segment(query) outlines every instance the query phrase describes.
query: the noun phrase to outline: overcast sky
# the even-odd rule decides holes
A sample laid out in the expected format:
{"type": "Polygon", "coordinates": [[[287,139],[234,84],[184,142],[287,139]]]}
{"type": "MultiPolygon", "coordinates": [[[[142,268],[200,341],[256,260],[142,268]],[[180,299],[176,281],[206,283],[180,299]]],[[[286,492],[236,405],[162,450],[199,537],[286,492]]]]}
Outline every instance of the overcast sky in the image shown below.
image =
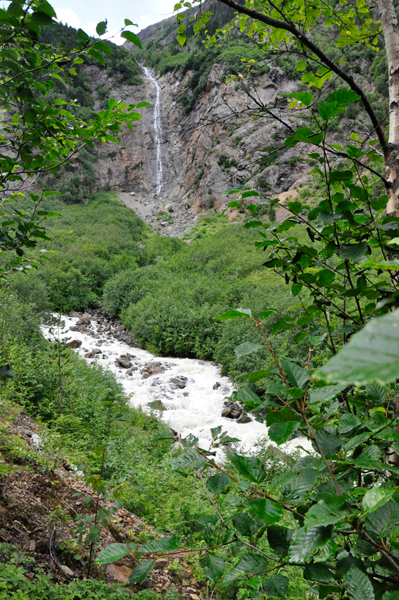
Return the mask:
{"type": "MultiPolygon", "coordinates": [[[[100,21],[108,19],[108,33],[115,33],[123,26],[124,18],[128,18],[134,23],[138,24],[138,28],[133,27],[129,28],[136,33],[141,29],[173,15],[173,8],[177,0],[114,0],[110,2],[106,0],[49,0],[57,14],[58,20],[71,26],[85,30],[88,34],[95,35],[95,25],[100,21]]],[[[123,43],[124,40],[114,38],[114,43],[123,43]]]]}

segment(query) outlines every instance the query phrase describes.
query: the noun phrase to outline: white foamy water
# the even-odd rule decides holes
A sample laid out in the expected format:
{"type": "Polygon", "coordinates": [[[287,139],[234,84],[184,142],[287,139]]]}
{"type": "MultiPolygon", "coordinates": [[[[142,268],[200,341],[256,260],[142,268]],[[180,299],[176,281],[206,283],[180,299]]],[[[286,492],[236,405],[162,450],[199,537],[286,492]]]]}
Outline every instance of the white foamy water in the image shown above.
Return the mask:
{"type": "MultiPolygon", "coordinates": [[[[228,434],[241,440],[240,449],[250,451],[260,437],[265,437],[267,433],[266,425],[255,421],[248,423],[239,423],[231,419],[221,417],[224,401],[235,388],[229,378],[220,375],[220,368],[213,363],[196,359],[157,357],[145,350],[130,346],[113,338],[110,334],[97,332],[97,324],[93,319],[90,328],[94,335],[70,330],[77,323],[78,318],[62,317],[66,327],[60,332],[60,339],[81,340],[83,345],[76,351],[82,356],[95,349],[101,349],[101,353],[92,359],[86,358],[87,363],[96,363],[113,372],[130,398],[131,406],[144,408],[149,413],[152,409],[150,403],[160,401],[165,408],[163,412],[157,412],[167,424],[185,438],[190,433],[199,438],[199,446],[207,447],[211,439],[210,429],[221,425],[228,434]],[[131,377],[126,373],[127,369],[119,368],[115,359],[127,354],[131,355],[130,361],[133,369],[131,377]],[[163,373],[154,374],[144,379],[142,370],[154,363],[158,363],[165,369],[163,373]],[[171,380],[180,376],[186,377],[187,381],[184,389],[179,389],[171,380]],[[218,381],[220,388],[212,389],[218,381]]],[[[310,447],[304,438],[298,438],[280,448],[285,451],[292,450],[299,445],[310,447]]],[[[50,338],[49,330],[45,328],[45,335],[50,338]]]]}
{"type": "Polygon", "coordinates": [[[156,97],[154,107],[154,129],[155,133],[156,155],[156,163],[157,183],[156,194],[160,195],[162,188],[162,184],[163,170],[161,150],[162,138],[161,108],[160,87],[156,79],[148,68],[143,66],[143,70],[145,74],[150,80],[155,87],[156,91],[156,97]]]}

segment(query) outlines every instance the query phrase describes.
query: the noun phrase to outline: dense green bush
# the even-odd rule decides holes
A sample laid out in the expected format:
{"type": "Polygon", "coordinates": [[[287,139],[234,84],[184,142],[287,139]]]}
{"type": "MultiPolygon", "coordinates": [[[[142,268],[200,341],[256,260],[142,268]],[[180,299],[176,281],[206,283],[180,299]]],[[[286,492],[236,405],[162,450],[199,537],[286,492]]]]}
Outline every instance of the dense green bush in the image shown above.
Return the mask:
{"type": "MultiPolygon", "coordinates": [[[[222,325],[215,322],[214,318],[232,306],[253,306],[259,313],[273,303],[284,314],[295,314],[295,301],[276,276],[262,267],[262,256],[253,251],[253,236],[251,231],[243,231],[241,225],[228,225],[221,217],[204,217],[190,233],[191,243],[149,267],[119,274],[108,280],[104,290],[104,305],[108,313],[113,316],[120,312],[124,323],[132,332],[139,343],[155,352],[183,356],[194,356],[204,359],[212,359],[221,363],[225,372],[236,375],[265,360],[267,355],[261,353],[238,359],[233,351],[240,341],[253,341],[257,334],[244,325],[235,329],[228,324],[222,325]]],[[[274,335],[277,345],[289,348],[290,331],[274,335]]],[[[276,319],[268,320],[267,327],[269,334],[276,319]]]]}

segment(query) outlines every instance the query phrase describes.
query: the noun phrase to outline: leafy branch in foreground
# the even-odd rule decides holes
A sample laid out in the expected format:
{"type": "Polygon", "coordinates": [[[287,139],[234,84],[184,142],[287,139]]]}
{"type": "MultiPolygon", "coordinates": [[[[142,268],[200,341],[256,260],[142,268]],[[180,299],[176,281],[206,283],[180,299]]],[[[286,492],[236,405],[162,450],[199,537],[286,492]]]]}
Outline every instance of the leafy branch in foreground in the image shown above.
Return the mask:
{"type": "MultiPolygon", "coordinates": [[[[208,449],[198,447],[198,440],[191,435],[180,441],[183,451],[172,461],[172,468],[183,475],[191,471],[208,497],[214,515],[203,515],[205,549],[181,546],[181,551],[199,551],[205,575],[215,587],[234,585],[244,578],[259,577],[259,593],[283,596],[288,592],[290,568],[300,568],[320,598],[378,599],[393,600],[399,582],[399,466],[397,456],[399,449],[396,381],[399,377],[399,343],[395,332],[399,324],[399,312],[390,310],[398,304],[396,247],[398,218],[383,214],[388,198],[374,194],[375,177],[360,169],[356,161],[374,153],[355,136],[342,152],[347,157],[338,163],[327,139],[328,121],[356,97],[349,90],[335,90],[314,114],[314,127],[300,127],[286,141],[287,145],[305,144],[311,146],[310,156],[318,163],[313,173],[323,191],[310,202],[296,198],[287,202],[288,216],[275,226],[259,220],[258,206],[249,202],[260,193],[247,187],[229,191],[239,196],[227,206],[245,210],[249,217],[243,227],[260,231],[259,249],[269,252],[264,265],[279,274],[299,300],[300,318],[278,318],[267,335],[265,323],[277,311],[269,307],[256,316],[248,307],[229,310],[216,319],[221,322],[240,319],[257,328],[260,341],[271,357],[271,367],[240,377],[249,386],[237,390],[234,396],[266,421],[268,438],[279,446],[295,440],[303,454],[290,469],[268,482],[266,464],[256,456],[246,456],[230,450],[224,464],[216,453],[232,442],[221,428],[212,429],[212,443],[208,449]],[[297,350],[281,356],[273,349],[273,336],[286,329],[296,330],[297,350]],[[233,505],[222,502],[225,488],[235,490],[233,505]],[[265,393],[260,397],[250,386],[266,379],[265,393]],[[311,243],[303,242],[306,234],[311,243]]],[[[237,357],[259,351],[260,343],[243,343],[236,348],[237,357]]],[[[132,550],[136,559],[145,553],[170,551],[169,547],[146,547],[132,550]]],[[[147,574],[151,564],[147,561],[138,565],[139,572],[147,574]]],[[[305,99],[300,92],[292,94],[294,102],[305,99]]]]}
{"type": "MultiPolygon", "coordinates": [[[[12,251],[11,269],[23,270],[38,264],[25,256],[25,249],[36,247],[40,239],[47,239],[43,218],[53,216],[38,209],[42,195],[35,192],[30,194],[34,206],[29,212],[19,210],[15,205],[21,195],[36,185],[38,176],[48,173],[55,175],[57,169],[66,163],[85,145],[92,147],[97,142],[118,142],[115,136],[123,124],[131,125],[142,116],[135,110],[149,104],[128,105],[121,101],[110,100],[106,110],[100,111],[87,121],[77,116],[78,103],[53,97],[56,80],[68,86],[71,78],[77,75],[75,66],[83,63],[85,57],[92,57],[104,65],[104,56],[112,52],[111,47],[102,40],[90,38],[81,28],[77,33],[76,48],[56,48],[51,44],[42,43],[40,29],[52,26],[56,17],[55,9],[45,0],[31,0],[26,2],[10,2],[8,8],[0,8],[0,102],[2,106],[2,126],[0,135],[0,254],[12,251]]],[[[142,45],[133,32],[123,31],[122,35],[137,45],[142,45]]],[[[107,22],[103,21],[97,25],[97,33],[100,37],[106,33],[107,22]]],[[[133,24],[129,20],[125,20],[125,27],[133,24]]]]}
{"type": "MultiPolygon", "coordinates": [[[[266,403],[269,439],[281,446],[295,435],[311,443],[314,451],[307,451],[290,470],[267,484],[266,466],[256,456],[244,456],[232,451],[227,452],[227,466],[215,461],[215,451],[227,442],[221,427],[212,429],[212,442],[208,450],[198,447],[198,440],[192,436],[180,441],[184,451],[173,460],[172,467],[179,472],[192,470],[205,487],[215,514],[214,518],[204,516],[206,548],[187,548],[177,538],[164,538],[139,547],[115,544],[103,550],[96,559],[101,563],[111,562],[133,552],[136,559],[145,554],[170,554],[176,550],[202,553],[201,565],[212,584],[226,586],[244,577],[262,575],[291,566],[302,567],[304,577],[318,586],[319,597],[345,592],[351,600],[362,598],[391,598],[399,579],[399,494],[397,484],[399,473],[395,451],[399,447],[398,420],[394,415],[389,399],[396,395],[396,388],[388,389],[383,385],[392,381],[392,372],[399,373],[399,341],[386,333],[399,328],[399,310],[371,322],[323,367],[310,375],[311,359],[305,366],[275,357],[276,364],[274,401],[266,403]],[[370,352],[366,351],[377,337],[379,352],[391,354],[390,372],[382,370],[376,385],[374,372],[368,370],[370,352]],[[222,501],[223,489],[234,485],[237,513],[229,515],[222,501]],[[245,551],[232,568],[226,569],[223,558],[216,551],[227,546],[235,556],[241,547],[245,551]],[[365,348],[365,362],[354,371],[352,364],[360,346],[365,348]],[[335,385],[324,385],[327,376],[335,385]],[[370,409],[364,410],[365,395],[370,409]]],[[[274,574],[261,583],[266,591],[277,586],[282,596],[288,588],[288,577],[274,574]]],[[[247,310],[239,309],[223,314],[221,319],[250,319],[263,335],[262,323],[247,310]]],[[[133,572],[132,581],[144,581],[154,561],[144,559],[133,572]]]]}

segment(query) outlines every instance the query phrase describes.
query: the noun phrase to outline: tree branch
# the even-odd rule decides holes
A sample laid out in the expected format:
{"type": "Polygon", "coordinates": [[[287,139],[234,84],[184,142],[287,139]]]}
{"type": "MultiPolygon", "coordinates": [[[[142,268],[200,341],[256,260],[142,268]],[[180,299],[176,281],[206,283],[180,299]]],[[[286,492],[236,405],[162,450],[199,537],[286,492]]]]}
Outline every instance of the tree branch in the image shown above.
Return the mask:
{"type": "Polygon", "coordinates": [[[344,71],[336,64],[315,44],[300,31],[292,22],[286,21],[280,21],[254,10],[241,5],[233,0],[217,0],[240,13],[244,14],[273,28],[278,29],[282,29],[290,33],[322,61],[328,68],[342,79],[356,94],[360,96],[361,101],[371,121],[376,132],[385,157],[387,157],[389,150],[388,145],[378,119],[365,93],[354,80],[352,76],[348,74],[344,71]]]}

